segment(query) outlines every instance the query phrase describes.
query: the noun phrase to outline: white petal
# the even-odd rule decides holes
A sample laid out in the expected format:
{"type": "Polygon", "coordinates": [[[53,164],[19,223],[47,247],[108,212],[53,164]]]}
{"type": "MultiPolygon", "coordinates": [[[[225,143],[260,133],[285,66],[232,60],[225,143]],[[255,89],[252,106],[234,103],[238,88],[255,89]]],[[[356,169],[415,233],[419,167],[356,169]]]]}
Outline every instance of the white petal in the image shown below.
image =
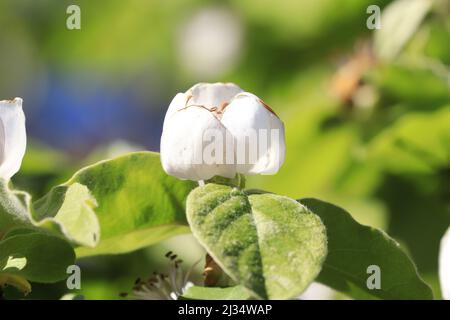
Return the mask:
{"type": "Polygon", "coordinates": [[[440,247],[439,262],[439,274],[440,280],[443,299],[450,300],[450,227],[444,236],[441,241],[440,247]]]}
{"type": "Polygon", "coordinates": [[[22,98],[15,98],[13,101],[7,100],[0,101],[0,178],[8,180],[20,169],[21,164],[26,148],[26,140],[25,117],[22,108],[22,98]]]}
{"type": "Polygon", "coordinates": [[[185,93],[191,96],[188,102],[188,105],[198,105],[203,106],[209,109],[222,107],[225,104],[227,104],[239,93],[244,91],[241,88],[234,84],[230,83],[200,83],[195,85],[185,93]]]}
{"type": "Polygon", "coordinates": [[[241,93],[236,96],[224,111],[221,120],[222,123],[231,133],[235,137],[236,171],[243,174],[276,174],[283,163],[285,158],[285,137],[284,126],[280,119],[256,96],[250,93],[241,93]]]}
{"type": "Polygon", "coordinates": [[[166,123],[169,118],[176,112],[186,107],[186,104],[188,96],[184,93],[178,93],[173,99],[170,104],[166,113],[163,125],[163,129],[166,125],[166,123]]]}
{"type": "Polygon", "coordinates": [[[209,111],[202,107],[197,107],[193,106],[178,111],[171,115],[166,124],[162,134],[160,151],[162,165],[167,174],[183,179],[187,179],[196,181],[209,179],[216,175],[231,178],[235,176],[235,169],[233,165],[226,165],[227,150],[229,155],[233,156],[233,138],[226,139],[227,131],[217,118],[209,111]],[[217,158],[205,157],[211,149],[210,146],[213,146],[217,153],[217,158]],[[210,140],[205,140],[208,134],[216,135],[210,140]],[[215,140],[213,138],[221,139],[222,143],[214,144],[215,140]]]}

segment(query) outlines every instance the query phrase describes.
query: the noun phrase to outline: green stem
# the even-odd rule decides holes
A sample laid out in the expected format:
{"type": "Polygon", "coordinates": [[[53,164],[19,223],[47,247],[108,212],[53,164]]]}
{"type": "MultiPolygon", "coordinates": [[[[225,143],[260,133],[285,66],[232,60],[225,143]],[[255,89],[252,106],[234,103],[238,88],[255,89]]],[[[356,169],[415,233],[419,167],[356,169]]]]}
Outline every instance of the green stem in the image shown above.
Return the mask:
{"type": "MultiPolygon", "coordinates": [[[[233,187],[239,188],[240,189],[244,189],[245,187],[245,176],[241,174],[235,174],[237,175],[233,178],[227,178],[219,176],[216,176],[204,182],[205,183],[213,183],[227,185],[233,187]]],[[[200,180],[199,182],[199,186],[200,184],[200,180]]]]}

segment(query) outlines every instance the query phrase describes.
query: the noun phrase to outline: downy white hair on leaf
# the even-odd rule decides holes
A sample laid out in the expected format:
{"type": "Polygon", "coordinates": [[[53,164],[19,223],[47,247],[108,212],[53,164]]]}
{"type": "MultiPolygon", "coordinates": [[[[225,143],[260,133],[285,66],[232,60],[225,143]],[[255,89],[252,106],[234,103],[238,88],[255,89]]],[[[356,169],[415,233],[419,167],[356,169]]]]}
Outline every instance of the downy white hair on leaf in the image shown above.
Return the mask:
{"type": "Polygon", "coordinates": [[[9,180],[20,168],[26,147],[26,140],[25,117],[22,108],[22,98],[16,98],[12,100],[4,100],[0,101],[0,178],[7,180],[9,180]]]}
{"type": "Polygon", "coordinates": [[[255,95],[244,91],[236,85],[231,83],[200,83],[195,85],[186,92],[177,94],[170,104],[165,117],[161,142],[161,160],[163,168],[168,174],[179,178],[197,181],[210,179],[214,176],[233,177],[238,173],[250,175],[257,174],[275,174],[284,162],[285,156],[285,140],[284,125],[271,108],[255,95]]]}
{"type": "Polygon", "coordinates": [[[439,262],[439,275],[441,287],[442,295],[443,299],[450,300],[450,227],[446,233],[443,237],[441,241],[440,247],[439,262]]]}

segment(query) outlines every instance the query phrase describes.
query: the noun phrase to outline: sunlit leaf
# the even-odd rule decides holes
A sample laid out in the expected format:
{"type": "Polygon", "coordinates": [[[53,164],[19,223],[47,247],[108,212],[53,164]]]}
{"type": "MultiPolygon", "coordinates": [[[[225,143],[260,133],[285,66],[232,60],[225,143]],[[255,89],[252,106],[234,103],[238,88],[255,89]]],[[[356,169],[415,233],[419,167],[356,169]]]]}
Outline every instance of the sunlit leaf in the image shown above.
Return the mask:
{"type": "Polygon", "coordinates": [[[432,4],[433,0],[396,0],[389,5],[382,11],[381,18],[381,27],[375,34],[375,51],[380,58],[385,59],[393,59],[400,51],[405,44],[411,37],[427,13],[432,4]]]}
{"type": "MultiPolygon", "coordinates": [[[[36,203],[41,213],[49,212],[41,209],[61,205],[61,200],[71,195],[67,193],[75,186],[80,185],[86,186],[98,205],[94,209],[99,222],[101,235],[98,244],[92,248],[83,246],[76,249],[78,257],[91,255],[121,253],[135,250],[180,233],[189,232],[185,215],[185,199],[195,183],[188,181],[182,181],[167,175],[162,169],[158,154],[149,152],[138,152],[125,155],[111,160],[103,161],[83,169],[78,172],[66,183],[53,189],[50,194],[36,203]]],[[[87,196],[87,190],[77,186],[77,200],[82,192],[82,198],[91,202],[87,196]]],[[[70,209],[75,207],[68,204],[67,211],[63,214],[67,217],[71,217],[70,209]]],[[[94,224],[95,219],[85,221],[94,224]]],[[[86,237],[91,237],[93,233],[89,233],[86,237]]],[[[81,225],[84,229],[89,226],[81,225]]]]}
{"type": "Polygon", "coordinates": [[[248,291],[244,286],[237,286],[224,288],[214,287],[209,287],[193,286],[187,289],[187,291],[183,294],[183,298],[187,299],[200,300],[248,300],[252,298],[248,291]]]}
{"type": "Polygon", "coordinates": [[[90,193],[87,187],[78,183],[75,183],[69,186],[63,186],[55,188],[48,194],[34,204],[36,210],[35,217],[38,221],[37,225],[43,227],[54,230],[59,233],[63,234],[66,238],[74,243],[90,247],[94,247],[98,244],[100,237],[100,228],[98,220],[94,210],[97,204],[95,199],[90,193]]]}
{"type": "Polygon", "coordinates": [[[312,282],[319,272],[327,251],[325,229],[319,218],[292,199],[272,194],[256,194],[248,195],[238,189],[222,185],[208,184],[192,191],[187,200],[187,216],[194,235],[214,259],[230,277],[250,290],[259,298],[286,299],[297,296],[312,282]]]}
{"type": "Polygon", "coordinates": [[[0,271],[5,271],[10,268],[14,268],[20,270],[21,270],[25,267],[27,263],[27,259],[24,257],[19,257],[15,258],[14,256],[9,256],[2,270],[0,271]]]}

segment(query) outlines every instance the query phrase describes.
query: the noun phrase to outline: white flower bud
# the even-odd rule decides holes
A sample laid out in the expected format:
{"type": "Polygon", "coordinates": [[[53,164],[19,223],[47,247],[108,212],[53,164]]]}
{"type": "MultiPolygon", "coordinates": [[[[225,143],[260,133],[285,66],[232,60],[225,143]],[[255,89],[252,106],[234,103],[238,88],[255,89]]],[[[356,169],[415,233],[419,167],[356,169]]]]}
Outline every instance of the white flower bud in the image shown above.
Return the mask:
{"type": "Polygon", "coordinates": [[[236,169],[237,173],[252,175],[253,174],[276,174],[284,162],[285,156],[285,140],[284,125],[275,113],[256,96],[250,93],[239,93],[225,109],[221,120],[222,124],[229,130],[235,139],[236,169]]]}
{"type": "MultiPolygon", "coordinates": [[[[176,111],[167,121],[161,140],[161,159],[164,170],[170,175],[176,176],[181,179],[187,179],[196,181],[209,179],[216,175],[232,178],[235,174],[234,168],[226,164],[222,157],[218,164],[211,161],[206,161],[204,154],[206,143],[204,133],[212,133],[220,138],[226,136],[226,129],[211,112],[201,107],[194,106],[176,111]]],[[[224,157],[226,153],[226,144],[225,142],[218,146],[216,152],[220,152],[224,157]]]]}
{"type": "Polygon", "coordinates": [[[439,262],[439,273],[441,288],[443,299],[450,300],[450,227],[444,236],[441,241],[440,247],[439,262]]]}
{"type": "Polygon", "coordinates": [[[13,100],[4,100],[0,101],[0,178],[8,180],[19,170],[23,157],[25,153],[26,143],[25,116],[22,109],[22,98],[16,98],[13,100]]]}
{"type": "Polygon", "coordinates": [[[285,156],[284,125],[274,112],[257,97],[251,93],[247,93],[234,84],[215,83],[211,84],[201,83],[194,86],[185,93],[178,93],[170,104],[165,117],[161,142],[161,159],[163,168],[168,174],[183,179],[196,180],[206,180],[216,176],[231,178],[237,173],[248,174],[273,174],[277,172],[284,161],[285,156]]]}

